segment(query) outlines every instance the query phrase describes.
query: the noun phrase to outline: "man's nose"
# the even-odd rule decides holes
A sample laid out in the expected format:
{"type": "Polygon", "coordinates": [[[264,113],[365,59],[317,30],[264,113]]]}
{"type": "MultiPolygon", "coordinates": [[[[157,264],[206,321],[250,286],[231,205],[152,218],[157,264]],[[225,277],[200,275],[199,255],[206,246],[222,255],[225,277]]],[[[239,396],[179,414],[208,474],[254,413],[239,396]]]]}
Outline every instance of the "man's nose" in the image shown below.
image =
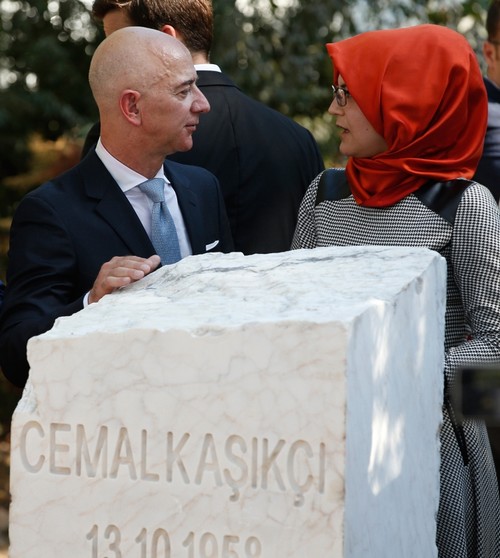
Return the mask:
{"type": "Polygon", "coordinates": [[[195,97],[192,108],[193,112],[201,113],[205,113],[210,111],[210,105],[208,101],[204,95],[199,88],[195,85],[195,97]]]}

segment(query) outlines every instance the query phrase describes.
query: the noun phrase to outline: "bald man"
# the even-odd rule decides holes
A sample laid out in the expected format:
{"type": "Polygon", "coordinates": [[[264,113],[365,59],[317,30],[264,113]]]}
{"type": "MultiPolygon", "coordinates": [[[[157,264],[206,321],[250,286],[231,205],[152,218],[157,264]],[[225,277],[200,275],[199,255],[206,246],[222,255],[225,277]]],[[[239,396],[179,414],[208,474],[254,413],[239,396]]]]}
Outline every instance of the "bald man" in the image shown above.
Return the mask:
{"type": "Polygon", "coordinates": [[[50,329],[57,317],[70,315],[117,289],[138,280],[155,270],[161,262],[151,241],[153,201],[138,186],[150,179],[160,179],[171,219],[175,225],[179,258],[211,251],[231,251],[233,247],[229,226],[217,178],[206,170],[165,160],[166,155],[190,149],[200,114],[209,111],[209,104],[196,85],[196,74],[189,51],[176,39],[158,31],[139,27],[128,27],[113,34],[102,42],[93,56],[89,73],[89,81],[100,113],[101,135],[96,149],[75,167],[28,194],[19,205],[12,222],[5,298],[0,317],[0,365],[5,376],[14,384],[22,387],[28,378],[29,366],[26,357],[26,346],[29,339],[50,329]]]}

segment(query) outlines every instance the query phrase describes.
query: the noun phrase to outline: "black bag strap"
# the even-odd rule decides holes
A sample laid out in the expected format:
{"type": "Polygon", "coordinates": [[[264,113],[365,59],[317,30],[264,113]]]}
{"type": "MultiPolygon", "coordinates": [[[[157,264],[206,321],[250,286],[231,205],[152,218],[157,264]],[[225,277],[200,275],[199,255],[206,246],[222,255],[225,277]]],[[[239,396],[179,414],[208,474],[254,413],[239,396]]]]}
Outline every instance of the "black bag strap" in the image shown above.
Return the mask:
{"type": "MultiPolygon", "coordinates": [[[[464,192],[474,182],[466,179],[454,179],[446,182],[429,182],[423,185],[420,189],[413,193],[423,204],[448,222],[453,225],[457,209],[464,192]]],[[[331,168],[325,170],[321,175],[316,196],[315,207],[324,201],[336,201],[344,199],[350,195],[351,191],[343,168],[331,168]]]]}
{"type": "Polygon", "coordinates": [[[465,191],[474,181],[463,179],[454,179],[446,182],[430,182],[421,187],[421,188],[413,194],[427,207],[439,215],[448,222],[453,225],[455,220],[456,213],[458,206],[465,191]]]}
{"type": "Polygon", "coordinates": [[[331,168],[325,170],[321,175],[316,196],[315,207],[324,201],[336,201],[348,197],[351,193],[350,188],[345,173],[345,169],[341,168],[331,168]]]}

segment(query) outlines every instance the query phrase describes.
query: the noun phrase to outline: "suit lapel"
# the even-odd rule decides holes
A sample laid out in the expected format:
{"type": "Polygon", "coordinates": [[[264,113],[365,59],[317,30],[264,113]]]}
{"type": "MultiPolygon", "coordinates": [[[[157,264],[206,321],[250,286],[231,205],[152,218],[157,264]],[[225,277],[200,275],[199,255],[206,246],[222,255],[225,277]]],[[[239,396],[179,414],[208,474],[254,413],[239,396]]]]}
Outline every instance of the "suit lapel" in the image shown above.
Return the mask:
{"type": "Polygon", "coordinates": [[[146,232],[133,208],[122,191],[111,176],[95,153],[85,158],[82,162],[85,189],[87,196],[95,201],[95,211],[108,223],[129,249],[130,254],[142,257],[148,257],[156,253],[146,232]]]}
{"type": "Polygon", "coordinates": [[[164,168],[165,174],[171,183],[176,194],[180,209],[186,226],[193,254],[200,254],[206,252],[205,239],[203,234],[201,209],[198,198],[191,188],[189,179],[175,171],[169,163],[165,160],[164,168]]]}

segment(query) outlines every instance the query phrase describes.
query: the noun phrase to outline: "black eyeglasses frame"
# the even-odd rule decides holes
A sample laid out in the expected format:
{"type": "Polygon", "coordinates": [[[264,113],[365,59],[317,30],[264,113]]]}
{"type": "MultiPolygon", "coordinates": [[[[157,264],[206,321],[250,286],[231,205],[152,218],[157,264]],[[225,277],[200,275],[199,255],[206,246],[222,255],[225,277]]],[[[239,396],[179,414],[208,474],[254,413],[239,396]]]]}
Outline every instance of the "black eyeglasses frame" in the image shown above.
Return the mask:
{"type": "Polygon", "coordinates": [[[348,97],[350,97],[350,94],[346,86],[338,86],[332,85],[333,97],[336,101],[339,107],[346,107],[348,97]]]}

